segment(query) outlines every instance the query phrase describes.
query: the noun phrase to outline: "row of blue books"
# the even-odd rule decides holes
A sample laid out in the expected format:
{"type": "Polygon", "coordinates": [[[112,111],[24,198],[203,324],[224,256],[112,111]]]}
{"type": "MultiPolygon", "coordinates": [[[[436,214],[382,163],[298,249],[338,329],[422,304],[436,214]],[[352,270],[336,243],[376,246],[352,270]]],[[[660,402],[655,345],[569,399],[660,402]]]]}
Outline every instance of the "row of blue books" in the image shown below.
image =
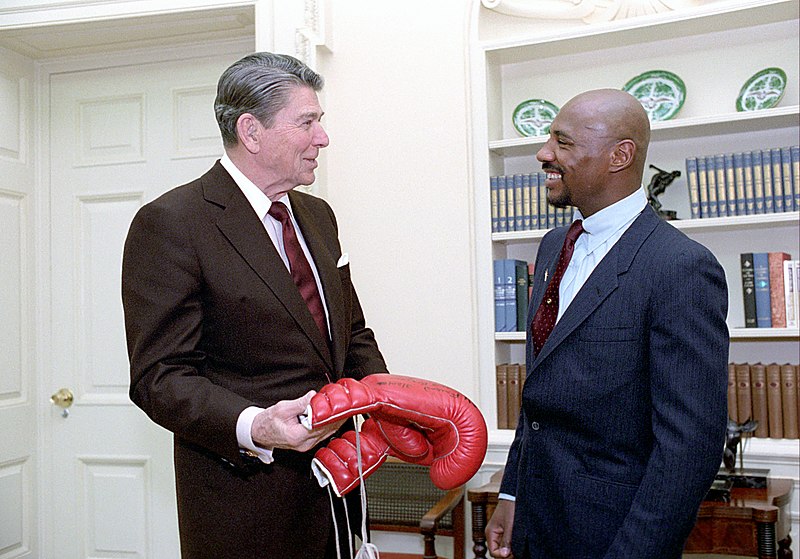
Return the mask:
{"type": "Polygon", "coordinates": [[[521,260],[511,259],[497,259],[493,261],[494,279],[495,327],[495,332],[506,332],[525,331],[527,327],[526,321],[530,291],[530,279],[533,272],[533,264],[521,260]]]}
{"type": "Polygon", "coordinates": [[[777,213],[800,210],[800,145],[717,155],[686,158],[686,167],[691,217],[695,219],[702,218],[777,213]]]}
{"type": "Polygon", "coordinates": [[[572,208],[560,209],[549,204],[546,197],[545,180],[545,172],[524,174],[490,176],[492,232],[502,232],[547,229],[570,224],[573,212],[572,208]]]}

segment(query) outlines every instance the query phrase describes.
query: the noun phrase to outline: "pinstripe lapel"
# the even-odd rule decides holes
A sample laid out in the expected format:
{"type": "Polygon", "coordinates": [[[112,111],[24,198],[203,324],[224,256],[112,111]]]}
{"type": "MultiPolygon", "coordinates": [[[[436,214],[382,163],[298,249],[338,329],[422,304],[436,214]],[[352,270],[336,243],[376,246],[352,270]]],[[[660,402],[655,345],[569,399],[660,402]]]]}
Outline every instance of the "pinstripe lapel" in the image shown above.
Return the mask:
{"type": "Polygon", "coordinates": [[[618,286],[619,276],[627,271],[645,241],[661,220],[648,205],[594,270],[554,328],[534,363],[534,367],[558,346],[566,337],[577,329],[618,286]]]}
{"type": "Polygon", "coordinates": [[[218,162],[203,178],[203,190],[206,201],[224,208],[216,224],[218,228],[240,255],[264,282],[311,341],[314,347],[328,364],[332,365],[327,343],[323,338],[305,302],[299,292],[258,217],[244,195],[224,168],[218,162]]]}

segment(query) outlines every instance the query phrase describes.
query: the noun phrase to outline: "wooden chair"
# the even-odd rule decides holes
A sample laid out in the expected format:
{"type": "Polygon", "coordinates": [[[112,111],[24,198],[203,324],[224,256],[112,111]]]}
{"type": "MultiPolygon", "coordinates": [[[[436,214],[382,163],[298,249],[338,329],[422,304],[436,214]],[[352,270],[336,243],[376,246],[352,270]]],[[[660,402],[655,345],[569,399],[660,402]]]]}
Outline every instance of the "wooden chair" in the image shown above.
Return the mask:
{"type": "Polygon", "coordinates": [[[463,559],[465,543],[464,486],[448,491],[439,490],[431,481],[428,467],[396,461],[387,461],[365,481],[368,502],[369,526],[372,531],[384,531],[422,534],[424,542],[424,555],[400,553],[380,552],[381,559],[438,559],[434,543],[436,536],[453,537],[454,559],[463,559]]]}

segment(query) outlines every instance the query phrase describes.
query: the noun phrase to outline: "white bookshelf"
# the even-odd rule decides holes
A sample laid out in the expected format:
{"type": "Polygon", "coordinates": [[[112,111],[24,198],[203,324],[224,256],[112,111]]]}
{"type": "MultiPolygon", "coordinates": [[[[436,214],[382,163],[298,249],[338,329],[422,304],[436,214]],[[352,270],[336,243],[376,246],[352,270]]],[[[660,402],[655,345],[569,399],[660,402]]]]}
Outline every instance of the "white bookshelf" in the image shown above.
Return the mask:
{"type": "MultiPolygon", "coordinates": [[[[687,96],[683,107],[673,120],[653,124],[648,162],[666,170],[679,170],[683,173],[660,198],[664,209],[677,210],[679,219],[671,223],[709,248],[725,268],[729,289],[730,359],[736,362],[800,362],[800,332],[796,329],[745,329],[738,255],[744,252],[785,251],[800,259],[800,212],[701,219],[690,219],[685,158],[798,144],[800,129],[800,82],[798,0],[715,1],[694,8],[600,24],[538,22],[490,13],[482,7],[473,15],[470,59],[473,147],[474,234],[480,371],[480,405],[491,428],[496,427],[495,364],[524,362],[525,333],[495,333],[492,262],[495,258],[516,258],[532,263],[546,230],[491,233],[489,176],[541,171],[535,155],[547,137],[520,137],[513,127],[511,116],[516,105],[530,98],[546,99],[559,106],[581,91],[604,87],[620,88],[631,78],[646,70],[661,69],[677,73],[686,84],[687,96]],[[782,101],[775,109],[737,114],[734,102],[743,82],[758,70],[777,65],[786,71],[789,83],[782,101]]],[[[754,439],[753,460],[761,467],[768,467],[773,456],[776,474],[796,480],[792,507],[795,541],[798,531],[800,445],[797,440],[754,439]]],[[[488,462],[502,464],[502,456],[513,438],[513,431],[492,429],[488,462]]],[[[644,180],[648,182],[654,171],[647,169],[644,180]]]]}

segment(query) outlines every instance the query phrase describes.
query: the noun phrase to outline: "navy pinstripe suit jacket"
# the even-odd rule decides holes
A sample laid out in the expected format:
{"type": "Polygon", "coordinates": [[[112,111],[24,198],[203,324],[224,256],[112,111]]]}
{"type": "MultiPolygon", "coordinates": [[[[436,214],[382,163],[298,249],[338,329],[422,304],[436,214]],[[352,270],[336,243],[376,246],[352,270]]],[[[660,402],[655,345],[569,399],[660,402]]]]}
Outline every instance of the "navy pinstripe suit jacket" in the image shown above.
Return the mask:
{"type": "MultiPolygon", "coordinates": [[[[727,414],[726,399],[728,347],[727,290],[724,272],[710,251],[659,218],[649,205],[597,266],[553,330],[538,357],[533,357],[529,328],[527,344],[527,374],[523,394],[523,407],[500,491],[517,496],[511,547],[516,557],[572,559],[589,558],[623,559],[678,558],[694,523],[697,510],[721,463],[727,414]]],[[[567,227],[552,231],[543,238],[535,263],[536,277],[528,315],[531,319],[545,290],[544,269],[551,278],[567,227]]]]}

